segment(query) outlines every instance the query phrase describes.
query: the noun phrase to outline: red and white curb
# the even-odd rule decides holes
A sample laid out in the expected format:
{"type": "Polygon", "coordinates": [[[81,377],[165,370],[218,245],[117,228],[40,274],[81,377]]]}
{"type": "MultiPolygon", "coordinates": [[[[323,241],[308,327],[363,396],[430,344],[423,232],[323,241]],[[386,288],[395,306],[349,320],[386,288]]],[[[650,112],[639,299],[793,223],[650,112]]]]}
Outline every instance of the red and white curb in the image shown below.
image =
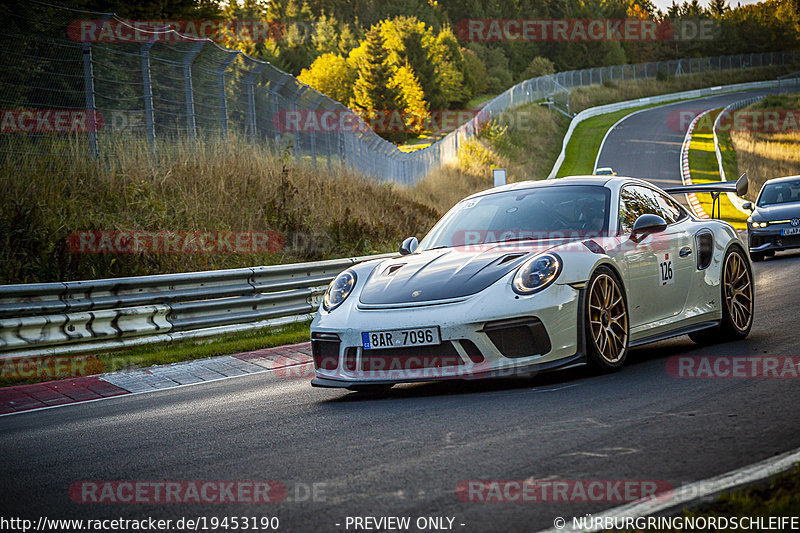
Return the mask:
{"type": "MultiPolygon", "coordinates": [[[[307,365],[312,362],[310,342],[259,350],[237,354],[151,367],[28,385],[16,386],[0,389],[0,416],[125,395],[156,391],[181,386],[225,379],[232,377],[307,365]]],[[[302,375],[311,372],[296,372],[298,377],[302,375]]]]}
{"type": "MultiPolygon", "coordinates": [[[[689,125],[683,141],[680,154],[681,166],[681,178],[684,185],[692,185],[691,174],[689,164],[689,151],[692,138],[692,133],[699,119],[713,110],[706,110],[695,117],[689,125]]],[[[686,197],[692,211],[698,218],[705,219],[711,218],[704,210],[695,193],[688,193],[686,197]]]]}

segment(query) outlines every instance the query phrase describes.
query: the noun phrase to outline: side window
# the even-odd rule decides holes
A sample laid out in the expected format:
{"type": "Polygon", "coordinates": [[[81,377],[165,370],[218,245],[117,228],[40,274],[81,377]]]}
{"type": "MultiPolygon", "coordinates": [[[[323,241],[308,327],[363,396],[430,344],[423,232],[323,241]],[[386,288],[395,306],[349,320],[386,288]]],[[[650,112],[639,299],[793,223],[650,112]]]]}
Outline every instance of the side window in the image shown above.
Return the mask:
{"type": "Polygon", "coordinates": [[[623,233],[630,233],[637,218],[644,214],[655,214],[661,216],[670,224],[670,220],[661,205],[658,196],[661,196],[653,190],[646,187],[633,185],[623,188],[621,193],[619,214],[620,222],[620,228],[623,233]]]}
{"type": "Polygon", "coordinates": [[[661,193],[656,193],[659,205],[664,214],[663,217],[666,220],[668,224],[672,224],[681,220],[686,217],[686,214],[682,207],[675,201],[671,198],[661,193]]]}

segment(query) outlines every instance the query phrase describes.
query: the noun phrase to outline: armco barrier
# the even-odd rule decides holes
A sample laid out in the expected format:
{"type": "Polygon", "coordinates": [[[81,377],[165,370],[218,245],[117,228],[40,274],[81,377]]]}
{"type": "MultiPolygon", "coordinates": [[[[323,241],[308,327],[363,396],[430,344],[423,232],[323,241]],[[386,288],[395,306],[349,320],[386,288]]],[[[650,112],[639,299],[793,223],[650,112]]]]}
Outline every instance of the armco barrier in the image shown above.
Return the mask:
{"type": "Polygon", "coordinates": [[[70,282],[0,286],[0,359],[38,355],[72,353],[203,336],[281,325],[310,318],[315,311],[328,284],[340,272],[350,266],[371,259],[391,257],[393,253],[316,262],[201,272],[70,282]]]}
{"type": "Polygon", "coordinates": [[[712,96],[725,93],[758,89],[778,87],[779,80],[743,83],[680,92],[643,98],[593,107],[580,112],[572,119],[562,144],[562,149],[547,179],[552,179],[556,177],[563,163],[568,145],[572,135],[579,123],[591,117],[637,107],[653,104],[668,103],[673,101],[712,96]]]}

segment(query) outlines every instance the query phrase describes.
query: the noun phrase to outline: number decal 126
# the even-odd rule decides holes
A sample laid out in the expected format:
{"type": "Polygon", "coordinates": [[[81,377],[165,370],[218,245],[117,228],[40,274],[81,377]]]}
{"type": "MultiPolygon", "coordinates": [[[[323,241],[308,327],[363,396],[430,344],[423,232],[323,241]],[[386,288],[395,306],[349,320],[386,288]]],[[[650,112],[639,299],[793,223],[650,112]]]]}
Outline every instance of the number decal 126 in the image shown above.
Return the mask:
{"type": "Polygon", "coordinates": [[[670,253],[666,253],[659,256],[660,285],[663,286],[674,283],[673,270],[673,265],[672,260],[670,257],[670,253]]]}

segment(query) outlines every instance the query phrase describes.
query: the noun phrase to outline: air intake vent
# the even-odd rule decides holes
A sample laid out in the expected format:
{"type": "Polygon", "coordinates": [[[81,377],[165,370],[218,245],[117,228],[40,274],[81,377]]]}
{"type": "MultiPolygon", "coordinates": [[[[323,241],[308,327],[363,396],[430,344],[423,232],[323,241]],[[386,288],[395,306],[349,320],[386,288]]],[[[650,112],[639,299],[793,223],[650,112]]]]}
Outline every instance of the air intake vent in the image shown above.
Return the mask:
{"type": "Polygon", "coordinates": [[[551,344],[547,333],[542,323],[534,316],[529,318],[506,320],[488,323],[484,326],[483,330],[502,355],[509,358],[516,358],[547,354],[551,349],[551,344]]]}
{"type": "Polygon", "coordinates": [[[338,367],[340,341],[330,341],[312,340],[312,355],[316,369],[332,371],[338,367]]]}
{"type": "Polygon", "coordinates": [[[714,245],[713,234],[708,230],[704,230],[695,235],[696,243],[696,247],[698,252],[697,257],[697,266],[698,270],[706,270],[710,265],[713,257],[714,245]]]}

